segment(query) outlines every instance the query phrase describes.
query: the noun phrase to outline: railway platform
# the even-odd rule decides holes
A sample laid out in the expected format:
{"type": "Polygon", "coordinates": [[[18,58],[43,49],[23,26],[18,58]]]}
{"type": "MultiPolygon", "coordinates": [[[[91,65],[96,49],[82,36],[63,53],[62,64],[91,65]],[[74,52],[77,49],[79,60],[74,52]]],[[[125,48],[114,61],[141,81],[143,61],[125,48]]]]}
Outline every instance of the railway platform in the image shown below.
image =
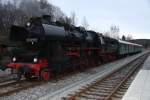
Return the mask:
{"type": "Polygon", "coordinates": [[[135,78],[127,91],[123,97],[122,100],[150,100],[150,55],[145,62],[144,61],[143,67],[138,73],[136,77],[135,78]]]}

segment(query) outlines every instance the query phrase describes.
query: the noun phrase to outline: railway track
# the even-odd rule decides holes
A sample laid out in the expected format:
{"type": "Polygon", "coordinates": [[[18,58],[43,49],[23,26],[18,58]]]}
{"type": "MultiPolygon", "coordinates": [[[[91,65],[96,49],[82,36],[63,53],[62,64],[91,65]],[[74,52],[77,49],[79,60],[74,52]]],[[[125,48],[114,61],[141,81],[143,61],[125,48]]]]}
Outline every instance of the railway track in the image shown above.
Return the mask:
{"type": "MultiPolygon", "coordinates": [[[[26,80],[25,78],[21,78],[23,79],[19,81],[16,81],[16,78],[13,78],[9,79],[9,78],[4,80],[0,80],[0,97],[7,96],[12,95],[10,94],[16,93],[20,91],[24,90],[38,86],[43,85],[41,84],[45,84],[49,81],[41,81],[36,79],[38,78],[34,77],[30,80],[26,80]]],[[[57,78],[59,79],[57,80],[62,79],[64,77],[62,76],[58,76],[57,78]]],[[[51,81],[58,81],[54,79],[51,79],[51,81]]]]}
{"type": "Polygon", "coordinates": [[[91,83],[86,86],[83,87],[74,93],[70,94],[66,97],[61,98],[64,100],[120,100],[130,85],[132,81],[136,75],[136,73],[140,70],[141,66],[148,56],[147,54],[144,55],[136,59],[130,63],[126,65],[114,72],[113,72],[102,79],[98,79],[95,81],[91,83]]]}
{"type": "Polygon", "coordinates": [[[9,75],[4,75],[0,76],[0,87],[5,84],[7,84],[15,81],[16,79],[14,75],[8,74],[9,75]]]}
{"type": "Polygon", "coordinates": [[[41,85],[47,82],[42,81],[38,81],[33,79],[34,80],[31,80],[29,81],[24,79],[18,82],[19,81],[12,81],[0,84],[0,89],[1,89],[0,93],[0,97],[11,95],[11,94],[16,93],[20,91],[25,90],[29,88],[33,88],[33,87],[41,85]]]}
{"type": "MultiPolygon", "coordinates": [[[[77,100],[81,98],[82,99],[84,98],[85,100],[90,99],[89,97],[88,96],[93,95],[94,97],[91,98],[93,100],[94,99],[96,99],[95,96],[98,96],[101,97],[100,94],[95,93],[98,92],[104,94],[101,96],[104,97],[107,93],[111,94],[109,92],[111,88],[112,90],[115,85],[115,82],[117,81],[116,85],[117,84],[119,84],[120,78],[118,77],[111,78],[110,76],[115,76],[119,75],[114,72],[115,73],[113,73],[106,78],[102,80],[98,81],[98,80],[81,89],[80,91],[75,93],[76,94],[71,94],[67,97],[66,97],[62,99],[69,100],[77,100]],[[98,84],[101,83],[100,85],[98,84]],[[87,97],[86,96],[87,95],[88,95],[87,97]],[[98,91],[97,90],[98,88],[98,91]]],[[[13,80],[11,81],[0,83],[0,89],[1,89],[0,93],[0,97],[11,95],[11,94],[16,93],[20,91],[25,90],[29,88],[33,88],[33,87],[41,85],[47,82],[42,81],[32,80],[28,81],[24,79],[18,82],[13,80]]],[[[141,62],[143,62],[146,58],[146,56],[142,56],[140,59],[136,59],[136,61],[131,64],[127,64],[130,66],[123,68],[125,69],[121,69],[119,70],[130,69],[128,70],[132,69],[132,66],[135,65],[138,67],[141,62]],[[138,65],[137,63],[138,61],[138,65]]],[[[122,72],[118,72],[116,73],[120,73],[122,79],[125,74],[123,71],[122,72]]],[[[116,94],[114,94],[119,92],[114,91],[114,93],[112,95],[114,99],[116,96],[116,94]]],[[[122,91],[123,89],[119,91],[123,92],[122,91]]],[[[132,81],[128,81],[129,83],[132,81]]],[[[126,84],[125,85],[126,87],[126,84]]]]}

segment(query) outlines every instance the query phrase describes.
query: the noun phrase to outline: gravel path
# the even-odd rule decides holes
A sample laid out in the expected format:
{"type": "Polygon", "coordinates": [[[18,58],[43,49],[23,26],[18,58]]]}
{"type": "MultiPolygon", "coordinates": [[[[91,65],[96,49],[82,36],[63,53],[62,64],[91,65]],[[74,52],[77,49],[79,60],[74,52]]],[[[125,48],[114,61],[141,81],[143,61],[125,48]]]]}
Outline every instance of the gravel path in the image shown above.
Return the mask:
{"type": "Polygon", "coordinates": [[[0,97],[0,100],[36,100],[42,97],[45,97],[43,98],[41,99],[45,99],[47,96],[48,98],[50,93],[51,95],[57,92],[58,91],[59,91],[66,88],[67,87],[73,84],[81,83],[81,81],[85,80],[89,80],[88,78],[93,76],[96,75],[101,74],[105,72],[105,73],[109,71],[113,70],[117,68],[119,68],[119,66],[121,66],[131,61],[141,55],[142,54],[139,54],[126,58],[116,61],[113,62],[108,64],[102,65],[102,66],[87,70],[85,72],[79,73],[69,76],[63,77],[65,78],[58,80],[60,81],[54,82],[49,82],[43,85],[30,89],[25,90],[18,93],[14,94],[10,96],[2,97],[0,97]]]}

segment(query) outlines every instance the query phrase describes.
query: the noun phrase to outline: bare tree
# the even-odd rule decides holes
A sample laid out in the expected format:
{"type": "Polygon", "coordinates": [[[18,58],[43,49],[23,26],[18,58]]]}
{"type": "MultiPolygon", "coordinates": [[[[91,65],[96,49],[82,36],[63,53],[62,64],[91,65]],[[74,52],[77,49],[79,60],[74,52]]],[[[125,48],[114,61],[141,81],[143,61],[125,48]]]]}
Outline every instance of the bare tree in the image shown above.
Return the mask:
{"type": "Polygon", "coordinates": [[[111,37],[117,39],[119,39],[119,32],[120,30],[118,26],[114,25],[115,26],[111,26],[110,29],[111,37]]]}
{"type": "Polygon", "coordinates": [[[40,5],[40,8],[43,9],[47,8],[49,6],[49,2],[48,4],[47,0],[41,0],[39,1],[40,5]]]}
{"type": "Polygon", "coordinates": [[[63,13],[59,7],[54,6],[53,10],[54,12],[53,13],[55,22],[56,21],[62,21],[62,19],[65,20],[66,15],[63,13]]]}
{"type": "Polygon", "coordinates": [[[37,16],[41,16],[40,10],[41,12],[40,5],[37,0],[22,0],[19,6],[19,7],[29,18],[32,17],[37,16]]]}
{"type": "Polygon", "coordinates": [[[106,31],[108,32],[103,32],[104,36],[108,37],[112,37],[110,35],[110,32],[106,31]]]}
{"type": "Polygon", "coordinates": [[[87,21],[85,16],[84,15],[82,22],[81,23],[83,27],[87,30],[89,26],[88,21],[87,21]]]}
{"type": "Polygon", "coordinates": [[[70,15],[71,23],[72,25],[76,25],[77,24],[77,20],[75,12],[71,12],[71,17],[70,15]]]}
{"type": "Polygon", "coordinates": [[[126,40],[127,38],[127,41],[134,39],[133,38],[131,34],[128,34],[126,40]]]}
{"type": "Polygon", "coordinates": [[[0,18],[0,33],[4,35],[1,35],[1,37],[7,37],[8,35],[9,30],[11,26],[15,21],[15,15],[16,17],[15,12],[16,10],[14,5],[12,5],[9,1],[7,4],[1,5],[0,11],[1,9],[0,13],[1,11],[0,18]]]}
{"type": "Polygon", "coordinates": [[[71,25],[72,23],[72,21],[70,17],[65,17],[65,23],[71,25]]]}
{"type": "Polygon", "coordinates": [[[53,5],[48,2],[46,1],[48,0],[12,0],[10,3],[10,1],[3,3],[2,4],[1,0],[0,1],[0,39],[2,40],[1,38],[4,37],[8,37],[10,28],[12,24],[24,25],[26,21],[30,18],[36,16],[34,17],[40,16],[44,14],[49,15],[53,18],[58,19],[63,18],[65,22],[66,22],[66,21],[70,23],[69,20],[71,19],[66,19],[66,17],[64,13],[62,12],[60,8],[53,5]]]}

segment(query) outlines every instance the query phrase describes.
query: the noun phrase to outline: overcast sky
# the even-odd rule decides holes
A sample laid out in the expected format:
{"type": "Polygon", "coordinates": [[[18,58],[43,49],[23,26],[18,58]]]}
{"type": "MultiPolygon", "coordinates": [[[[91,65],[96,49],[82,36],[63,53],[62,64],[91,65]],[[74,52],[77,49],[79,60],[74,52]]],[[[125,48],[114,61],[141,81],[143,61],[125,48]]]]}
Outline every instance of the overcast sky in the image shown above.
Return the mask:
{"type": "Polygon", "coordinates": [[[75,12],[79,23],[77,24],[80,24],[84,16],[85,16],[88,21],[91,30],[92,29],[101,32],[109,30],[111,25],[116,25],[120,27],[120,33],[127,35],[128,34],[132,34],[132,35],[134,39],[141,38],[149,38],[150,40],[150,0],[49,0],[51,3],[61,8],[63,12],[69,16],[71,12],[75,12]]]}

